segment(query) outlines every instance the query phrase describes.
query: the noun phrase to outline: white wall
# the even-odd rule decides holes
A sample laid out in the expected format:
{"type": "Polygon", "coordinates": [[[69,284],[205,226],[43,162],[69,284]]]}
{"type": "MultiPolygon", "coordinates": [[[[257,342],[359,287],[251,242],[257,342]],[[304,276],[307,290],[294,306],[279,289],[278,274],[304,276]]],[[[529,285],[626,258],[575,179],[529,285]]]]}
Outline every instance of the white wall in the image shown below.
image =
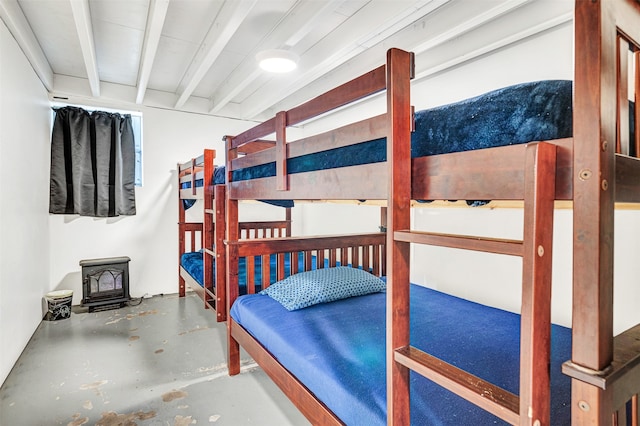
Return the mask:
{"type": "MultiPolygon", "coordinates": [[[[178,284],[178,241],[177,232],[178,198],[176,165],[201,154],[205,147],[216,149],[216,164],[224,164],[223,135],[239,132],[249,127],[251,123],[208,116],[170,111],[162,109],[143,108],[143,187],[136,189],[136,202],[137,212],[136,216],[101,219],[64,215],[50,217],[51,289],[74,289],[74,304],[80,304],[82,296],[80,260],[116,256],[130,256],[130,292],[132,297],[160,294],[176,293],[178,284]]],[[[192,209],[202,210],[199,206],[192,209]]]]}
{"type": "MultiPolygon", "coordinates": [[[[457,101],[511,84],[546,79],[573,79],[573,26],[569,23],[517,44],[413,83],[412,88],[412,103],[418,110],[457,101]]],[[[521,261],[516,258],[415,245],[412,249],[412,281],[472,300],[513,311],[519,311],[521,292],[521,261]]],[[[522,210],[511,208],[447,208],[426,206],[412,209],[413,229],[521,239],[522,235],[522,210]]],[[[637,307],[640,291],[637,278],[640,274],[640,263],[632,259],[640,244],[640,210],[622,210],[616,212],[615,313],[614,330],[616,334],[640,322],[640,311],[637,307]]],[[[559,209],[555,212],[552,315],[554,322],[567,326],[571,325],[572,275],[572,210],[559,209]]],[[[305,130],[310,134],[320,132],[334,123],[347,123],[368,114],[384,112],[385,99],[381,96],[362,103],[359,108],[339,116],[330,116],[331,123],[320,121],[308,124],[305,130]]],[[[306,223],[307,228],[313,228],[313,223],[306,223]]]]}
{"type": "MultiPolygon", "coordinates": [[[[548,79],[573,79],[573,25],[567,24],[533,38],[417,83],[412,93],[412,100],[419,109],[447,103],[478,95],[497,88],[521,82],[548,79]]],[[[455,295],[512,311],[519,311],[521,292],[521,262],[519,258],[422,246],[417,246],[413,248],[414,266],[411,279],[421,283],[455,295]]],[[[427,208],[415,209],[413,216],[414,226],[418,229],[473,235],[486,235],[501,238],[522,239],[522,210],[505,208],[494,209],[482,208],[427,208]]],[[[567,326],[571,326],[571,263],[572,214],[570,210],[556,210],[554,232],[553,321],[567,326]]]]}
{"type": "MultiPolygon", "coordinates": [[[[0,26],[1,53],[0,74],[0,156],[3,166],[0,170],[0,227],[1,231],[0,258],[0,381],[4,379],[43,316],[43,294],[54,289],[74,289],[74,305],[81,300],[80,259],[126,255],[131,258],[130,271],[131,293],[134,298],[146,294],[175,293],[177,289],[177,207],[176,164],[200,153],[204,147],[217,148],[220,165],[223,157],[221,137],[225,134],[237,133],[249,127],[250,123],[152,108],[143,108],[144,158],[144,187],[136,189],[138,215],[104,220],[74,216],[48,216],[48,188],[50,121],[46,93],[4,25],[0,26]],[[30,173],[22,173],[26,163],[30,173]]],[[[548,78],[572,78],[572,27],[567,25],[492,55],[480,58],[413,84],[413,103],[418,109],[454,101],[512,83],[548,78]]],[[[417,282],[515,311],[519,302],[519,260],[420,247],[414,249],[412,279],[417,282]]],[[[616,214],[616,333],[640,321],[637,305],[640,295],[637,283],[640,265],[634,258],[639,249],[640,212],[623,210],[616,214]]],[[[414,228],[452,232],[475,232],[517,238],[521,232],[521,209],[450,209],[423,207],[413,210],[414,228]]],[[[379,223],[379,208],[374,206],[299,203],[294,212],[294,234],[374,231],[379,223]]],[[[571,210],[557,210],[556,215],[554,252],[554,321],[570,325],[571,273],[571,210]]],[[[281,216],[281,212],[258,204],[241,207],[241,217],[281,216]]],[[[384,98],[361,103],[361,109],[380,111],[384,106],[384,98]]],[[[321,122],[308,124],[303,133],[313,133],[325,125],[321,122]]],[[[346,115],[349,120],[362,113],[355,110],[346,115]]]]}
{"type": "MultiPolygon", "coordinates": [[[[412,91],[412,100],[418,109],[455,101],[510,84],[545,79],[573,79],[573,62],[572,25],[565,25],[538,37],[418,83],[412,91]]],[[[436,287],[447,292],[517,312],[520,304],[520,261],[499,256],[460,252],[454,254],[452,250],[415,246],[413,278],[418,282],[436,287]]],[[[631,260],[633,247],[638,247],[640,210],[621,210],[616,213],[615,256],[614,333],[618,333],[640,322],[640,311],[637,307],[640,291],[637,278],[640,274],[640,263],[631,260]]],[[[430,209],[414,211],[414,225],[417,229],[446,228],[448,232],[466,232],[518,238],[522,238],[521,209],[430,209]]],[[[554,323],[571,326],[572,280],[572,211],[559,209],[555,213],[552,313],[554,323]]]]}
{"type": "Polygon", "coordinates": [[[49,173],[50,109],[46,91],[4,24],[0,21],[0,164],[0,255],[0,383],[3,382],[42,319],[43,297],[49,290],[49,232],[48,209],[49,173]]]}

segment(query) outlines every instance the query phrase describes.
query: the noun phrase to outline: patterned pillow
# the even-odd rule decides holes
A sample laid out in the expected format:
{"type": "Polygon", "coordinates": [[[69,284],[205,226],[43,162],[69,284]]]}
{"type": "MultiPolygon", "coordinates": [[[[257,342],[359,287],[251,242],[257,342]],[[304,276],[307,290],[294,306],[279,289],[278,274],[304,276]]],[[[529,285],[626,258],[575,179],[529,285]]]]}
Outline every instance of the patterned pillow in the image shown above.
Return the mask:
{"type": "Polygon", "coordinates": [[[334,301],[350,297],[364,295],[385,290],[386,285],[380,278],[360,269],[343,266],[339,267],[318,269],[292,275],[268,287],[259,293],[268,295],[280,303],[289,311],[305,308],[316,304],[334,301]]]}

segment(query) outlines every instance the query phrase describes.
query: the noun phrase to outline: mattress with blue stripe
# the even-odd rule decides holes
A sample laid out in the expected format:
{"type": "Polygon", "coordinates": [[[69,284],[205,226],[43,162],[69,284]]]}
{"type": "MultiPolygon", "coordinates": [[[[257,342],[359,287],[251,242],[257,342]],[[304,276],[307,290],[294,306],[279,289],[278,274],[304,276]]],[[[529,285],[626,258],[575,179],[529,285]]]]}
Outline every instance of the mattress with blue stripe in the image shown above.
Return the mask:
{"type": "MultiPolygon", "coordinates": [[[[573,85],[571,80],[544,80],[517,84],[491,91],[481,95],[457,102],[415,112],[415,130],[411,135],[411,156],[416,157],[465,151],[571,137],[573,129],[573,114],[572,103],[573,85]]],[[[348,146],[287,159],[287,173],[292,174],[386,161],[386,137],[348,146]]],[[[232,171],[232,181],[239,181],[276,176],[276,162],[264,164],[232,171]]],[[[635,130],[635,104],[629,102],[630,140],[634,140],[635,130]]],[[[215,173],[216,183],[224,183],[225,176],[223,168],[218,168],[215,173]]],[[[636,156],[633,145],[629,155],[636,156]]]]}

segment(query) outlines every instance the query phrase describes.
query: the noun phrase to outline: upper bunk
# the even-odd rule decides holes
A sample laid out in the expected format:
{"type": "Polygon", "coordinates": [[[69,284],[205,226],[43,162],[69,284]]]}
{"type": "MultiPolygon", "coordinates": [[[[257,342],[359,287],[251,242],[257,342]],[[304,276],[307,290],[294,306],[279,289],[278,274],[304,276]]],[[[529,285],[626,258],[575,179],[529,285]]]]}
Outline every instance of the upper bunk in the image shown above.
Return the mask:
{"type": "MultiPolygon", "coordinates": [[[[473,99],[429,110],[414,112],[410,104],[411,80],[414,70],[413,54],[392,48],[388,53],[386,64],[288,111],[279,112],[276,116],[238,135],[225,137],[227,153],[226,172],[230,199],[254,199],[385,200],[388,192],[387,152],[386,141],[393,136],[412,143],[412,200],[458,199],[463,200],[522,200],[522,167],[526,142],[547,141],[557,145],[556,200],[573,200],[574,143],[573,126],[581,122],[598,123],[601,109],[587,111],[579,99],[590,98],[591,89],[582,87],[583,82],[553,81],[525,83],[491,92],[473,99]],[[321,133],[295,140],[288,140],[287,129],[353,104],[381,92],[386,92],[387,108],[385,113],[321,133]],[[370,146],[376,146],[372,159],[366,159],[359,153],[368,152],[370,146]],[[447,136],[444,145],[436,136],[447,136]],[[541,95],[546,104],[536,105],[541,95]]],[[[637,94],[629,95],[638,84],[638,47],[634,43],[616,43],[616,57],[624,57],[627,68],[619,70],[620,88],[612,83],[614,98],[608,100],[618,105],[606,111],[617,115],[607,118],[619,123],[622,144],[610,145],[612,159],[615,148],[616,175],[615,200],[621,202],[635,203],[640,201],[637,186],[639,172],[637,157],[640,137],[633,124],[638,122],[637,94]]]]}
{"type": "Polygon", "coordinates": [[[188,161],[182,163],[178,163],[177,167],[179,182],[179,198],[182,200],[196,200],[205,198],[205,191],[212,191],[211,186],[213,185],[224,184],[224,168],[215,166],[214,162],[216,154],[214,150],[205,149],[202,154],[188,161]]]}

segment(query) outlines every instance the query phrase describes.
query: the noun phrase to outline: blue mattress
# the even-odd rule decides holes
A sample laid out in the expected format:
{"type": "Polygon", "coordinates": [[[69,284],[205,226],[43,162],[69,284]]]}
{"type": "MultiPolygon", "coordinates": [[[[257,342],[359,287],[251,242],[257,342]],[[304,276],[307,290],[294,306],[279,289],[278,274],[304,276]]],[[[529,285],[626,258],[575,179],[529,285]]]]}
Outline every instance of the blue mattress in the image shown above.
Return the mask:
{"type": "MultiPolygon", "coordinates": [[[[417,157],[465,151],[571,137],[573,128],[572,91],[572,80],[543,80],[509,86],[458,102],[415,112],[415,130],[411,136],[411,156],[417,157]]],[[[291,174],[386,161],[386,137],[348,146],[287,159],[287,173],[291,174]]],[[[239,181],[276,176],[276,162],[264,164],[233,171],[232,176],[234,181],[239,181]]],[[[629,102],[630,131],[630,140],[634,140],[635,130],[635,105],[629,102]]],[[[215,183],[225,183],[224,167],[216,168],[215,183]]],[[[635,147],[631,146],[630,155],[635,156],[635,147]]],[[[266,201],[280,206],[281,201],[266,201]]]]}
{"type": "MultiPolygon", "coordinates": [[[[568,80],[545,80],[519,84],[499,89],[463,101],[415,112],[415,132],[411,134],[412,157],[432,155],[525,143],[532,141],[549,140],[570,137],[572,133],[572,82],[568,80]]],[[[386,137],[344,147],[288,159],[286,171],[290,174],[386,161],[386,137]]],[[[275,176],[276,166],[274,162],[234,171],[232,177],[236,181],[275,176]]]]}
{"type": "MultiPolygon", "coordinates": [[[[203,253],[199,251],[197,252],[188,252],[181,255],[181,265],[185,270],[200,286],[204,286],[203,281],[204,274],[203,263],[203,253]]],[[[239,260],[239,275],[238,280],[240,287],[240,294],[246,294],[246,258],[242,257],[239,260]]],[[[256,292],[261,290],[262,286],[262,258],[259,256],[255,256],[255,276],[256,292]]],[[[270,282],[277,282],[277,259],[275,255],[270,256],[270,282]]],[[[285,268],[288,276],[290,273],[290,255],[285,253],[285,268]]],[[[299,255],[298,271],[304,270],[304,258],[301,252],[299,255]]],[[[316,269],[316,259],[314,255],[312,258],[312,269],[316,269]]],[[[213,271],[214,277],[216,264],[213,261],[213,271]]],[[[325,267],[328,267],[328,260],[325,259],[325,267]]]]}
{"type": "MultiPolygon", "coordinates": [[[[216,166],[214,169],[213,184],[215,185],[224,184],[226,179],[225,174],[225,166],[216,166]]],[[[294,202],[291,200],[259,200],[266,203],[281,207],[289,208],[294,206],[294,202]]],[[[183,199],[183,208],[186,210],[190,208],[195,204],[196,200],[194,199],[183,199]]],[[[189,181],[181,183],[181,189],[187,189],[191,188],[191,183],[192,182],[189,181]]],[[[202,187],[204,183],[204,179],[195,179],[195,187],[202,187]]]]}
{"type": "MultiPolygon", "coordinates": [[[[377,293],[314,306],[290,312],[268,296],[259,294],[242,296],[233,305],[230,315],[249,332],[290,371],[299,379],[347,425],[386,425],[385,316],[385,293],[377,293]]],[[[519,387],[519,347],[520,319],[519,315],[471,302],[416,285],[411,286],[411,339],[412,345],[517,394],[519,387]]],[[[417,374],[411,372],[411,425],[481,425],[506,424],[499,419],[417,374]]],[[[570,328],[552,326],[552,425],[570,425],[570,379],[561,373],[561,364],[570,358],[571,342],[570,328]]]]}

